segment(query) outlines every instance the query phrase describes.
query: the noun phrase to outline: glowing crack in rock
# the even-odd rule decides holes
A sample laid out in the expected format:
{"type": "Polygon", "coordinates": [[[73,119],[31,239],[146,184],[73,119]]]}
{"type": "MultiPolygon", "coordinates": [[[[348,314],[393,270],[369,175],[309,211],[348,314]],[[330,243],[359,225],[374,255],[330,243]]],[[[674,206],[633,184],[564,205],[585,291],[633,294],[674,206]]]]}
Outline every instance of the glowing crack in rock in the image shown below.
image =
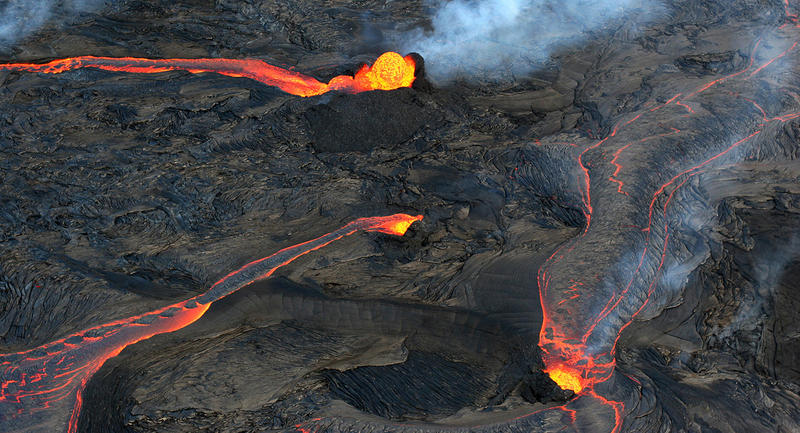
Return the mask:
{"type": "Polygon", "coordinates": [[[63,417],[68,433],[75,433],[82,404],[82,392],[90,378],[109,359],[119,354],[125,347],[159,334],[171,332],[185,327],[202,317],[212,303],[255,281],[269,277],[279,268],[306,254],[359,231],[374,232],[402,236],[413,222],[423,220],[421,215],[394,214],[389,216],[358,219],[334,231],[309,241],[283,249],[269,256],[256,260],[225,276],[200,295],[150,312],[92,327],[33,349],[0,355],[0,431],[48,431],[52,417],[63,417]]]}
{"type": "Polygon", "coordinates": [[[672,205],[678,192],[701,173],[737,161],[729,156],[761,135],[767,128],[778,128],[783,123],[800,117],[800,111],[770,115],[756,100],[736,94],[732,95],[750,104],[754,125],[729,142],[707,142],[701,150],[707,152],[699,161],[688,159],[671,167],[660,167],[647,190],[625,189],[628,174],[625,159],[629,154],[642,153],[659,137],[673,143],[691,139],[692,131],[660,124],[660,132],[648,137],[620,137],[629,125],[649,121],[651,113],[672,109],[666,116],[675,119],[695,119],[704,114],[702,96],[729,83],[739,84],[757,79],[764,70],[797,53],[800,22],[785,0],[786,22],[777,29],[774,48],[766,50],[759,39],[753,42],[748,64],[740,70],[676,94],[661,104],[647,107],[630,119],[618,122],[604,138],[582,148],[576,159],[581,208],[585,217],[585,225],[578,236],[555,250],[538,271],[537,280],[543,316],[539,339],[546,374],[563,389],[573,391],[577,396],[565,404],[540,410],[498,423],[461,428],[441,425],[387,425],[369,421],[317,418],[296,425],[299,432],[356,431],[437,432],[446,431],[523,431],[536,432],[563,431],[622,432],[629,400],[634,407],[643,400],[640,381],[616,370],[616,350],[621,334],[652,302],[663,273],[673,230],[671,220],[676,212],[672,205]],[[624,279],[604,288],[596,277],[579,274],[582,267],[589,268],[599,256],[618,257],[618,252],[608,249],[608,243],[630,247],[629,241],[635,238],[642,245],[624,279]],[[620,215],[619,210],[605,202],[592,200],[598,189],[603,191],[603,197],[629,206],[630,214],[620,215]],[[597,423],[607,414],[607,421],[597,423]],[[596,426],[607,424],[608,430],[596,426]]]}
{"type": "MultiPolygon", "coordinates": [[[[797,52],[797,42],[784,44],[777,54],[763,55],[760,39],[753,44],[748,64],[741,70],[678,93],[665,102],[618,123],[606,137],[583,148],[577,156],[582,209],[586,222],[581,234],[555,251],[539,270],[537,280],[544,317],[539,337],[546,372],[560,387],[574,391],[578,396],[566,404],[527,414],[509,421],[546,430],[552,419],[574,424],[588,403],[601,405],[613,421],[612,433],[621,432],[626,403],[616,400],[601,386],[615,379],[637,381],[616,373],[616,347],[621,334],[650,304],[664,266],[672,230],[668,217],[676,192],[701,173],[724,162],[727,155],[760,135],[766,128],[800,117],[800,113],[784,113],[771,116],[753,99],[739,97],[751,104],[760,124],[728,143],[709,143],[705,158],[677,169],[668,167],[652,175],[655,180],[643,192],[627,188],[626,156],[642,151],[651,139],[668,136],[676,141],[692,131],[670,127],[657,136],[623,140],[618,135],[632,124],[645,121],[652,112],[672,109],[683,117],[698,117],[703,111],[699,99],[711,89],[717,89],[728,83],[757,79],[761,72],[797,52]],[[631,227],[642,246],[624,280],[603,288],[592,277],[577,275],[576,267],[593,261],[602,242],[626,242],[631,227]],[[592,199],[592,192],[601,188],[633,210],[623,217],[643,225],[619,224],[615,208],[592,199]]],[[[68,428],[74,432],[81,401],[80,389],[103,362],[129,344],[156,334],[180,328],[198,319],[210,303],[259,278],[266,277],[267,262],[276,267],[360,229],[400,235],[419,217],[406,216],[371,222],[370,228],[345,226],[340,230],[252,263],[227,276],[203,295],[154,312],[90,329],[34,350],[0,356],[2,380],[0,403],[5,419],[14,418],[10,408],[28,409],[23,404],[32,401],[31,411],[49,408],[51,404],[70,398],[76,400],[68,428]]],[[[55,73],[83,66],[133,72],[158,72],[178,69],[193,72],[210,72],[255,79],[305,97],[330,90],[357,91],[364,89],[388,88],[406,82],[407,70],[397,54],[352,77],[337,77],[325,84],[299,74],[270,66],[258,61],[225,61],[220,59],[172,60],[124,59],[81,57],[37,65],[26,64],[0,65],[0,68],[55,73]]],[[[321,431],[336,421],[330,418],[315,418],[295,426],[300,432],[321,431]]],[[[794,38],[800,25],[785,0],[786,21],[778,30],[794,38]]],[[[420,430],[441,431],[441,426],[420,430]]]]}
{"type": "Polygon", "coordinates": [[[41,64],[29,63],[18,63],[0,64],[0,70],[36,72],[50,74],[55,74],[82,68],[94,68],[109,71],[137,73],[156,73],[179,70],[194,73],[210,72],[232,77],[243,77],[255,80],[297,96],[313,96],[322,94],[332,90],[348,93],[356,93],[374,90],[392,90],[404,87],[409,87],[414,83],[416,63],[411,56],[403,56],[394,52],[386,52],[377,58],[372,66],[365,65],[358,70],[354,76],[341,75],[333,78],[326,84],[312,77],[270,65],[264,61],[253,59],[154,59],[127,57],[118,58],[108,57],[82,56],[60,59],[41,64]]]}
{"type": "MultiPolygon", "coordinates": [[[[548,375],[563,389],[573,391],[580,397],[591,397],[613,407],[616,420],[613,431],[618,433],[622,427],[623,404],[601,397],[594,387],[612,378],[615,372],[617,344],[622,333],[650,303],[663,269],[671,234],[668,212],[675,193],[691,179],[716,164],[725,162],[724,157],[761,134],[771,124],[778,124],[800,117],[800,113],[791,113],[770,117],[760,105],[750,98],[733,95],[749,102],[754,108],[761,121],[756,128],[730,144],[719,147],[703,160],[675,172],[664,170],[663,180],[645,200],[644,217],[647,226],[614,225],[620,216],[610,213],[607,205],[600,209],[592,200],[592,189],[600,187],[609,192],[603,181],[613,184],[610,190],[623,194],[616,199],[634,204],[637,199],[624,189],[625,166],[619,159],[634,144],[640,144],[656,138],[682,134],[680,129],[672,128],[667,132],[627,142],[616,138],[621,131],[647,114],[672,106],[685,110],[685,116],[699,116],[692,103],[705,92],[728,82],[751,80],[768,67],[796,50],[798,43],[789,41],[777,55],[761,55],[762,45],[759,39],[753,46],[749,62],[743,69],[705,84],[686,94],[679,93],[665,102],[616,125],[606,137],[586,147],[576,158],[580,171],[581,201],[586,222],[580,235],[554,252],[539,270],[538,281],[543,318],[539,342],[548,375]],[[609,291],[589,281],[576,281],[574,263],[590,263],[594,254],[598,254],[597,245],[611,233],[634,227],[641,233],[643,248],[625,282],[609,291]],[[597,153],[612,156],[608,164],[597,164],[597,153]],[[592,305],[600,305],[596,313],[585,314],[592,305]],[[585,251],[584,245],[595,245],[592,254],[585,251]],[[591,165],[584,159],[594,151],[591,165]],[[580,287],[580,296],[576,296],[576,287],[580,287]]],[[[796,16],[786,13],[792,29],[798,29],[796,16]]],[[[796,37],[796,31],[788,35],[787,24],[778,29],[784,31],[783,37],[796,37]]],[[[618,239],[626,238],[621,232],[610,236],[618,239]]]]}

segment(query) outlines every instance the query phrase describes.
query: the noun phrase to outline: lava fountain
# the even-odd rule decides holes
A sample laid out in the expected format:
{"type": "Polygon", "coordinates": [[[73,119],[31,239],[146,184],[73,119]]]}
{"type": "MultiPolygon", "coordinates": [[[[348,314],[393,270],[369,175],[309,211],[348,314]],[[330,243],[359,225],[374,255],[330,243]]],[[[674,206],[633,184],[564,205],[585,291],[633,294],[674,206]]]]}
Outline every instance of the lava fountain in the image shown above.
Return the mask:
{"type": "Polygon", "coordinates": [[[86,329],[61,339],[30,350],[0,355],[0,431],[52,431],[54,419],[64,416],[64,421],[55,421],[56,425],[67,421],[66,431],[72,433],[76,431],[82,403],[82,392],[90,378],[109,359],[120,353],[125,347],[156,335],[184,328],[202,317],[212,303],[255,281],[270,277],[275,270],[301,256],[359,231],[376,232],[402,236],[413,222],[423,220],[421,215],[394,214],[389,216],[358,219],[334,231],[309,241],[283,249],[271,255],[254,261],[227,275],[213,285],[203,294],[150,312],[86,329]],[[71,411],[69,417],[63,412],[71,411]]]}
{"type": "Polygon", "coordinates": [[[210,72],[232,77],[245,77],[279,88],[285,92],[302,97],[319,95],[332,90],[348,93],[355,93],[374,90],[392,90],[404,87],[409,87],[414,83],[416,63],[411,55],[403,56],[395,52],[386,52],[377,58],[372,66],[364,65],[353,76],[341,75],[332,78],[327,84],[307,75],[277,67],[256,59],[154,59],[127,57],[118,58],[110,57],[81,56],[54,60],[47,63],[18,63],[0,64],[0,70],[37,72],[51,74],[55,74],[82,68],[93,68],[110,71],[136,73],[156,73],[180,70],[195,73],[210,72]]]}

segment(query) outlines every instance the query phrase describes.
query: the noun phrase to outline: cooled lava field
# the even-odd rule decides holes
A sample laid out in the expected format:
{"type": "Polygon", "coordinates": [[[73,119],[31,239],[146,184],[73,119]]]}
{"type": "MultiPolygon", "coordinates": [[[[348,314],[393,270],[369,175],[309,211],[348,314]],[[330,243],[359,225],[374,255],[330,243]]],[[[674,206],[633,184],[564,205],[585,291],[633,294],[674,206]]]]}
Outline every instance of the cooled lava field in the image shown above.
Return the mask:
{"type": "Polygon", "coordinates": [[[384,432],[800,433],[800,0],[286,0],[11,0],[0,3],[0,432],[265,432],[308,433],[384,432]]]}

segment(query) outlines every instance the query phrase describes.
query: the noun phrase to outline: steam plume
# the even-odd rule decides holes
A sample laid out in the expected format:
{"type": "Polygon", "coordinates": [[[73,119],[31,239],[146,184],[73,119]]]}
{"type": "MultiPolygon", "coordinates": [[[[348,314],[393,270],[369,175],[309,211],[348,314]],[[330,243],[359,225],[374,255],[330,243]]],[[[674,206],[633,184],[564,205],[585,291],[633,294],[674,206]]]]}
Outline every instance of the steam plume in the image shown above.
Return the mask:
{"type": "Polygon", "coordinates": [[[428,32],[418,29],[404,35],[398,42],[405,52],[418,51],[426,60],[429,74],[434,81],[443,82],[456,78],[477,79],[484,77],[494,80],[504,76],[526,74],[541,66],[556,48],[578,41],[589,32],[599,29],[613,19],[636,11],[653,10],[649,1],[643,0],[428,0],[436,10],[431,19],[433,30],[428,32]]]}
{"type": "Polygon", "coordinates": [[[94,9],[102,4],[103,0],[9,0],[0,2],[0,47],[10,45],[38,30],[54,18],[69,19],[69,16],[94,9]]]}
{"type": "Polygon", "coordinates": [[[758,316],[767,315],[770,307],[770,303],[775,301],[778,287],[790,262],[800,259],[800,234],[794,233],[785,245],[773,245],[769,248],[758,249],[759,254],[756,258],[753,268],[755,275],[755,293],[745,293],[748,299],[740,304],[738,309],[730,324],[724,328],[715,330],[714,335],[720,339],[731,338],[737,331],[754,329],[762,323],[758,316]]]}

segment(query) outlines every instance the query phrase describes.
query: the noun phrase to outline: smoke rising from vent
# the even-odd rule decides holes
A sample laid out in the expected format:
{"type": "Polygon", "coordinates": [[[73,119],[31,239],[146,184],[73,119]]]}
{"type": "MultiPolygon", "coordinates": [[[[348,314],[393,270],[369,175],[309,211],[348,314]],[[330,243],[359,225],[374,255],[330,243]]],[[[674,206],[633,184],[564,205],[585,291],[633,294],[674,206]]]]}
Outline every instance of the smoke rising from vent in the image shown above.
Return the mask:
{"type": "Polygon", "coordinates": [[[52,20],[57,18],[61,21],[68,20],[71,15],[92,10],[104,4],[104,0],[9,0],[0,2],[0,47],[10,45],[38,30],[52,20]]]}
{"type": "Polygon", "coordinates": [[[437,0],[431,6],[436,10],[431,19],[432,31],[417,29],[402,36],[398,42],[405,52],[419,52],[425,59],[429,74],[434,81],[443,82],[458,78],[470,80],[483,79],[493,80],[527,74],[540,67],[557,48],[579,41],[589,33],[600,29],[613,19],[636,12],[638,18],[627,21],[640,23],[653,14],[653,3],[646,0],[597,0],[593,1],[577,0],[437,0]]]}
{"type": "Polygon", "coordinates": [[[800,234],[794,233],[785,244],[772,245],[768,248],[757,249],[759,253],[753,265],[755,289],[753,293],[745,293],[746,298],[741,302],[735,315],[728,326],[715,330],[716,337],[720,339],[731,338],[737,331],[754,329],[763,323],[759,318],[766,316],[776,298],[776,292],[789,264],[793,261],[800,259],[800,234]]]}

